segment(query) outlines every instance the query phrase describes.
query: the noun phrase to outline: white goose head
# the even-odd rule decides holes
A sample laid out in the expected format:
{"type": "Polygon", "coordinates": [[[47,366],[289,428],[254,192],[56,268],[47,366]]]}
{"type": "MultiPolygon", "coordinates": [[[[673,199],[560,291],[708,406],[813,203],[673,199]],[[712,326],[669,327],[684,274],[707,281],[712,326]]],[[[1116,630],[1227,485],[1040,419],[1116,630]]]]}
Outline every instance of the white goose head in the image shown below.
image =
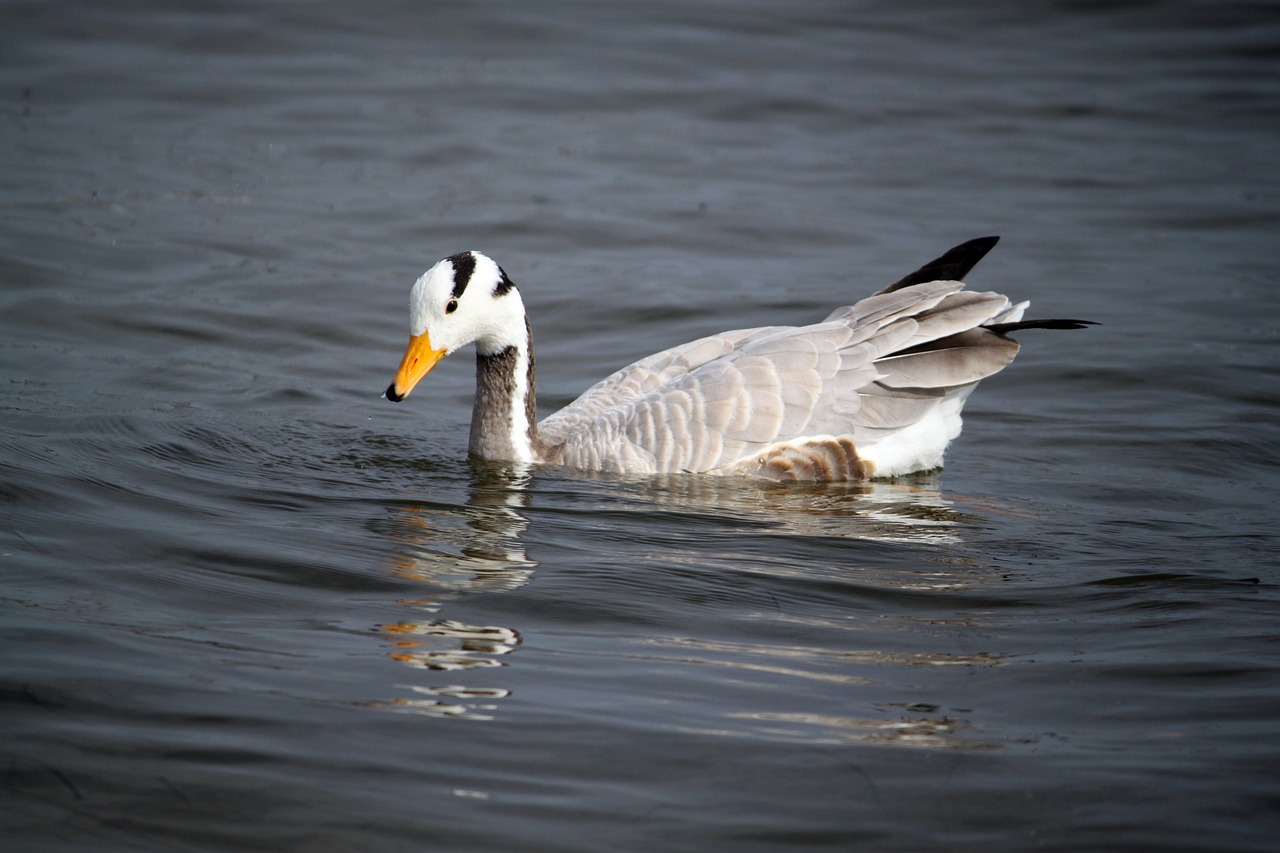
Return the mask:
{"type": "Polygon", "coordinates": [[[393,381],[386,391],[387,398],[396,402],[403,400],[423,377],[445,356],[471,343],[475,343],[480,356],[498,355],[510,348],[526,349],[528,341],[525,311],[520,294],[500,266],[483,254],[469,251],[453,255],[440,261],[417,280],[410,294],[410,316],[411,336],[407,350],[393,381]]]}

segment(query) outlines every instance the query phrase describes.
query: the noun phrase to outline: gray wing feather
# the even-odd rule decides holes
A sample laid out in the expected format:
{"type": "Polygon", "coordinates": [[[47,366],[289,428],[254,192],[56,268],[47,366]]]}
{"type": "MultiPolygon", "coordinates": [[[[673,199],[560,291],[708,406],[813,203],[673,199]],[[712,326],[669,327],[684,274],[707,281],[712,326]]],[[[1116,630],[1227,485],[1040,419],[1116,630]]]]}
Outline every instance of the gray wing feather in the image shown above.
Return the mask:
{"type": "Polygon", "coordinates": [[[864,299],[853,305],[836,309],[826,318],[826,322],[841,321],[855,327],[871,323],[887,323],[900,316],[926,311],[948,294],[961,290],[965,284],[957,281],[936,281],[913,286],[889,293],[878,294],[864,299]]]}
{"type": "Polygon", "coordinates": [[[934,341],[907,353],[889,356],[879,361],[878,366],[885,375],[878,383],[889,388],[948,388],[974,383],[999,371],[1009,364],[1017,354],[1019,346],[1016,342],[981,329],[974,329],[934,341]]]}
{"type": "Polygon", "coordinates": [[[743,341],[757,334],[771,332],[771,327],[741,330],[709,336],[654,354],[617,371],[594,385],[568,406],[542,421],[539,428],[547,439],[555,441],[565,438],[608,411],[634,401],[705,364],[730,353],[743,341]]]}
{"type": "Polygon", "coordinates": [[[805,327],[765,327],[713,335],[651,356],[609,376],[539,426],[552,460],[596,470],[669,472],[710,470],[724,467],[781,441],[808,435],[851,435],[859,444],[872,443],[916,422],[948,393],[998,371],[1012,360],[1018,344],[980,328],[981,324],[1021,310],[999,294],[962,292],[961,282],[937,281],[913,285],[836,310],[824,322],[805,327]]]}

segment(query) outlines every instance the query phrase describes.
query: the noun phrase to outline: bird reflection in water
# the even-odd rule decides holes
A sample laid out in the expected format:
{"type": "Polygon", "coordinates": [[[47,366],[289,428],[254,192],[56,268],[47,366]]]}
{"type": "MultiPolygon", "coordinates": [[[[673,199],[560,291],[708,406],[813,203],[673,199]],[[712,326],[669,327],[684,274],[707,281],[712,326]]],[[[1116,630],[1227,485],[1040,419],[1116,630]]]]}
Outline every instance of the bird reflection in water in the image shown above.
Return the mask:
{"type": "MultiPolygon", "coordinates": [[[[658,506],[696,524],[698,515],[714,515],[719,530],[735,524],[761,553],[760,534],[807,540],[821,559],[735,560],[731,546],[722,560],[735,572],[851,585],[851,600],[932,602],[922,612],[909,606],[880,616],[869,630],[865,610],[817,613],[795,608],[763,609],[755,616],[766,624],[790,623],[799,632],[826,639],[808,646],[701,635],[657,635],[646,638],[646,659],[667,662],[673,673],[685,668],[703,671],[710,680],[726,678],[745,683],[801,685],[788,699],[764,699],[764,707],[727,708],[715,728],[690,727],[701,734],[801,743],[935,749],[982,750],[1010,747],[1018,739],[993,735],[969,719],[969,709],[893,700],[901,686],[918,683],[910,669],[948,667],[973,671],[1006,666],[1013,656],[964,646],[963,638],[993,617],[972,608],[973,595],[1005,574],[963,547],[969,532],[987,525],[989,513],[1016,514],[1011,508],[941,493],[936,473],[901,480],[829,484],[762,484],[724,478],[667,477],[648,481],[632,507],[658,506]],[[793,696],[807,694],[806,684],[833,685],[867,697],[858,715],[798,707],[793,696]],[[883,646],[885,620],[901,620],[903,630],[893,648],[883,646]],[[879,566],[864,561],[871,543],[891,546],[877,553],[890,556],[879,566]],[[947,602],[955,603],[954,615],[946,614],[947,602]],[[837,540],[849,540],[852,549],[841,548],[837,540]],[[939,645],[938,633],[952,637],[939,645]],[[923,640],[912,648],[914,635],[923,640]]],[[[686,559],[703,567],[716,561],[704,546],[689,546],[686,559]]],[[[667,563],[680,559],[678,546],[665,555],[667,563]]]]}
{"type": "MultiPolygon", "coordinates": [[[[439,717],[491,719],[511,692],[503,687],[460,684],[466,673],[498,670],[522,644],[515,627],[475,624],[446,617],[449,602],[468,593],[513,591],[529,583],[538,564],[526,554],[521,538],[529,528],[530,470],[475,462],[464,503],[418,500],[396,506],[392,537],[402,545],[389,571],[422,587],[424,593],[399,601],[408,612],[401,620],[379,626],[393,660],[417,670],[451,674],[451,682],[439,685],[402,684],[408,695],[376,704],[382,709],[439,717]]],[[[571,481],[578,510],[593,514],[607,509],[621,530],[632,524],[623,518],[634,511],[637,525],[661,527],[663,516],[720,530],[737,529],[742,534],[919,545],[939,549],[940,565],[924,559],[913,568],[862,577],[866,586],[942,595],[991,580],[987,566],[969,563],[951,547],[962,541],[965,530],[981,525],[986,507],[960,509],[955,498],[942,496],[934,476],[920,476],[907,481],[778,485],[741,479],[673,475],[640,479],[577,475],[571,481]]],[[[909,655],[868,650],[781,647],[771,643],[724,644],[697,637],[648,637],[649,655],[668,659],[674,667],[691,666],[867,687],[880,679],[861,677],[883,666],[1000,666],[1004,656],[922,651],[909,655]]],[[[724,733],[740,736],[939,747],[949,745],[977,748],[982,741],[964,720],[950,715],[893,713],[880,718],[847,718],[789,710],[741,709],[726,715],[724,733]]],[[[764,561],[755,570],[781,577],[797,574],[847,577],[857,567],[820,561],[794,565],[764,561]]],[[[675,542],[665,559],[703,563],[716,558],[694,547],[685,554],[675,542]]],[[[813,621],[813,614],[771,612],[769,619],[813,621]]],[[[542,471],[550,486],[558,474],[542,471]]],[[[554,487],[544,493],[554,502],[554,487]]]]}
{"type": "Polygon", "coordinates": [[[834,537],[878,542],[944,545],[960,542],[960,527],[979,521],[979,516],[957,509],[954,500],[941,496],[935,472],[889,481],[866,481],[798,483],[781,483],[721,477],[665,476],[648,479],[648,497],[655,503],[674,509],[710,512],[751,522],[764,522],[786,535],[834,537]]]}
{"type": "MultiPolygon", "coordinates": [[[[411,613],[400,621],[376,628],[391,643],[390,658],[409,667],[438,672],[465,672],[505,666],[502,657],[515,651],[522,644],[519,631],[505,626],[477,625],[439,617],[446,601],[471,592],[507,592],[530,582],[536,563],[528,558],[519,539],[529,524],[519,511],[526,504],[529,475],[527,468],[476,463],[465,506],[416,503],[397,506],[394,537],[404,546],[391,567],[393,575],[428,587],[428,594],[399,601],[411,613]]],[[[382,709],[433,716],[491,720],[496,701],[511,695],[508,689],[451,684],[440,686],[402,685],[414,695],[374,704],[382,709]]]]}

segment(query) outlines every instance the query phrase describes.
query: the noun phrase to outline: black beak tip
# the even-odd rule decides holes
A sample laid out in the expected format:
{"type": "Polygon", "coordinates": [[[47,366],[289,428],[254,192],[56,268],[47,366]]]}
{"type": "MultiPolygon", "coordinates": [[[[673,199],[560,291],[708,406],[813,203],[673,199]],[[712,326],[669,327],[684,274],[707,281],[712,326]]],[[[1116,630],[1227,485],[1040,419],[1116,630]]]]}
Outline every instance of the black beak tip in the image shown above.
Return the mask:
{"type": "Polygon", "coordinates": [[[385,390],[384,396],[392,402],[401,402],[405,397],[396,393],[394,382],[385,390]]]}

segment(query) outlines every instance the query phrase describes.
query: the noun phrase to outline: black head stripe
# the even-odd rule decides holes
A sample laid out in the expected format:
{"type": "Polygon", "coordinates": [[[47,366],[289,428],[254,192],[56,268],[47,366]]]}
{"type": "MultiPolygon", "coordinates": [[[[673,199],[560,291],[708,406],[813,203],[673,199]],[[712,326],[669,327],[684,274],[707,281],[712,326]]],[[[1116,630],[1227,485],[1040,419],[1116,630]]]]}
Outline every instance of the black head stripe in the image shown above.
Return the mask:
{"type": "Polygon", "coordinates": [[[476,264],[474,255],[470,252],[463,252],[448,257],[454,269],[454,285],[452,291],[452,297],[456,299],[462,296],[474,272],[476,264]]]}
{"type": "Polygon", "coordinates": [[[500,280],[495,286],[493,293],[494,296],[501,296],[506,294],[514,285],[503,269],[499,266],[500,280]]]}

